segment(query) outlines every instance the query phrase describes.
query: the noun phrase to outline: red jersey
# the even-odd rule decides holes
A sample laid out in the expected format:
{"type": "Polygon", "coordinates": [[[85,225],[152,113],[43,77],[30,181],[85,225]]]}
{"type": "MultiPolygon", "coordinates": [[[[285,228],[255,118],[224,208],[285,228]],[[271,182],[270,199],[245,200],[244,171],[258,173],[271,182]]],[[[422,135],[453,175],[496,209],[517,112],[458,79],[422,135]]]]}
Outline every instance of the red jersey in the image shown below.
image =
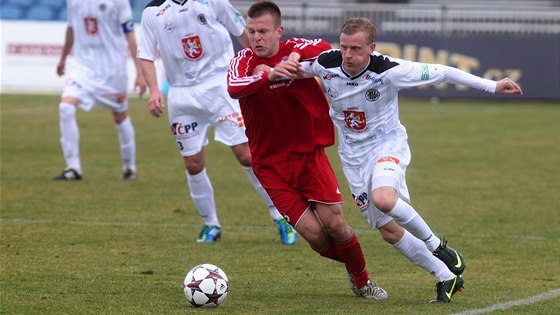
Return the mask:
{"type": "Polygon", "coordinates": [[[239,51],[230,63],[228,74],[228,91],[231,97],[239,100],[244,121],[253,163],[258,164],[276,162],[286,160],[293,153],[307,153],[315,151],[319,147],[324,148],[334,144],[334,128],[329,115],[329,105],[321,87],[315,78],[292,80],[294,79],[270,82],[267,77],[269,72],[263,71],[252,75],[254,68],[261,63],[273,67],[282,61],[287,60],[290,53],[295,51],[299,53],[302,61],[316,58],[320,53],[331,48],[325,40],[309,40],[294,38],[288,40],[280,42],[280,48],[278,54],[266,59],[260,58],[249,48],[239,51]]]}

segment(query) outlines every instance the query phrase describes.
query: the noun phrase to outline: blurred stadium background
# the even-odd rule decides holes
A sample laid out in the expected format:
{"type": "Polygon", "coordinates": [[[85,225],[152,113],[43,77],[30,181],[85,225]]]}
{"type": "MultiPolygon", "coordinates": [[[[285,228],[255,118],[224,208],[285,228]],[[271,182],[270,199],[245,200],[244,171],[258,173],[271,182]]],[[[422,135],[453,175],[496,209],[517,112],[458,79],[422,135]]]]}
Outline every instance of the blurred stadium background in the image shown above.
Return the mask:
{"type": "MultiPolygon", "coordinates": [[[[491,79],[498,79],[507,76],[519,82],[524,88],[526,98],[537,99],[560,100],[560,0],[494,1],[468,0],[398,0],[394,1],[384,0],[315,0],[299,1],[277,1],[283,11],[286,36],[323,37],[336,46],[339,29],[345,19],[354,16],[365,16],[375,21],[378,27],[378,51],[397,57],[424,62],[440,63],[454,66],[471,73],[491,79]]],[[[54,70],[62,46],[66,15],[65,0],[0,0],[1,7],[2,51],[2,92],[60,92],[64,79],[56,77],[54,70]]],[[[484,98],[490,95],[460,87],[439,86],[405,91],[403,96],[453,98],[484,98]]],[[[148,0],[131,1],[135,21],[140,21],[142,11],[148,0]]],[[[233,5],[244,14],[253,1],[232,1],[233,5]]]]}

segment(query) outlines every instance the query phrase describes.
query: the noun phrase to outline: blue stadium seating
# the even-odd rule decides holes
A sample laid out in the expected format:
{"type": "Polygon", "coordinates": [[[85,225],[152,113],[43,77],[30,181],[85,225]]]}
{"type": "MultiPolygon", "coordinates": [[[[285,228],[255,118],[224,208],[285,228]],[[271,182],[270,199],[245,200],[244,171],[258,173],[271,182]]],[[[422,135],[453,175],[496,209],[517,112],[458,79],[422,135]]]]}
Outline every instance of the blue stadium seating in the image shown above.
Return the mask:
{"type": "Polygon", "coordinates": [[[49,6],[54,9],[57,10],[66,5],[66,4],[65,0],[37,0],[37,3],[43,5],[49,6]]]}
{"type": "MultiPolygon", "coordinates": [[[[66,21],[67,17],[66,0],[0,0],[1,7],[0,12],[0,19],[38,20],[66,21]],[[45,12],[41,12],[42,9],[45,12]]],[[[130,0],[135,22],[139,22],[140,20],[142,11],[146,4],[150,0],[130,0]]]]}
{"type": "Polygon", "coordinates": [[[24,14],[24,10],[19,6],[8,4],[2,4],[2,7],[0,11],[0,18],[3,19],[20,19],[22,18],[24,14]]]}
{"type": "Polygon", "coordinates": [[[17,5],[25,9],[38,2],[36,1],[38,0],[5,0],[5,3],[3,3],[3,8],[4,6],[4,4],[8,4],[17,5]]]}
{"type": "Polygon", "coordinates": [[[41,20],[45,21],[54,20],[55,18],[55,13],[51,8],[51,7],[44,5],[35,5],[30,8],[27,12],[26,17],[27,15],[27,19],[34,20],[41,20]]]}
{"type": "Polygon", "coordinates": [[[62,21],[66,21],[67,19],[67,10],[66,5],[59,10],[57,14],[57,18],[55,19],[62,21]]]}

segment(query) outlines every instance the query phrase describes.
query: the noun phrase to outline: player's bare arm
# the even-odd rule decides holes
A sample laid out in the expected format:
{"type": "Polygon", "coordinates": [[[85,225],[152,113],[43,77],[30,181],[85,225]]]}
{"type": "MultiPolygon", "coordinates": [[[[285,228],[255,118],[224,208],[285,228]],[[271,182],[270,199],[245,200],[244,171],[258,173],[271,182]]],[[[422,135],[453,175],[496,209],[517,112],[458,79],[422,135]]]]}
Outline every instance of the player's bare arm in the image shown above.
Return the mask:
{"type": "Polygon", "coordinates": [[[144,77],[140,68],[139,60],[136,58],[137,52],[137,44],[135,34],[134,32],[127,32],[126,37],[130,54],[135,64],[136,70],[136,75],[134,87],[139,91],[139,96],[141,96],[145,93],[147,86],[144,77]]]}
{"type": "Polygon", "coordinates": [[[57,65],[56,71],[59,76],[61,76],[65,74],[65,69],[66,59],[70,52],[72,48],[73,44],[73,31],[72,27],[68,26],[66,30],[65,39],[64,45],[63,48],[59,62],[57,65]]]}
{"type": "Polygon", "coordinates": [[[516,94],[523,95],[523,92],[519,85],[515,82],[508,78],[505,78],[497,82],[495,94],[516,94]]]}
{"type": "Polygon", "coordinates": [[[148,102],[148,109],[150,113],[154,117],[159,118],[163,112],[164,106],[165,108],[163,97],[159,89],[157,82],[157,78],[155,66],[153,61],[144,59],[139,59],[141,69],[145,80],[149,89],[150,94],[150,98],[148,102]]]}

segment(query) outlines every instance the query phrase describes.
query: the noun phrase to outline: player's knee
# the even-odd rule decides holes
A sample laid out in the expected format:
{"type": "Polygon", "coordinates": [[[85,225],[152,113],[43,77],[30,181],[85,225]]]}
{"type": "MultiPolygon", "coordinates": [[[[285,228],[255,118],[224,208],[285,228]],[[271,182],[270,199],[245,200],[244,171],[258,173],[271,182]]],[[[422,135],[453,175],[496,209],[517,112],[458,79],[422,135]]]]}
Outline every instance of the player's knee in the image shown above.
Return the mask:
{"type": "Polygon", "coordinates": [[[251,158],[250,154],[246,154],[248,155],[245,155],[238,157],[238,160],[241,165],[245,167],[251,167],[252,163],[251,162],[251,158]]]}
{"type": "Polygon", "coordinates": [[[123,122],[128,116],[127,112],[126,111],[124,112],[120,112],[122,113],[117,112],[113,112],[114,122],[117,124],[119,124],[123,122]]]}
{"type": "Polygon", "coordinates": [[[203,171],[203,170],[205,166],[204,161],[205,160],[201,158],[189,157],[185,157],[184,160],[186,169],[189,175],[194,175],[198,174],[203,171]]]}
{"type": "Polygon", "coordinates": [[[375,207],[381,211],[385,213],[390,212],[393,208],[398,198],[398,194],[397,194],[395,189],[391,187],[382,187],[374,190],[372,196],[372,201],[375,207]]]}
{"type": "Polygon", "coordinates": [[[324,223],[324,228],[327,233],[334,241],[338,243],[347,241],[348,239],[352,237],[352,231],[349,227],[344,220],[332,220],[325,224],[324,223]]]}
{"type": "Polygon", "coordinates": [[[243,143],[238,145],[232,146],[232,150],[237,159],[242,166],[247,167],[251,167],[252,164],[250,151],[247,143],[243,143]]]}

